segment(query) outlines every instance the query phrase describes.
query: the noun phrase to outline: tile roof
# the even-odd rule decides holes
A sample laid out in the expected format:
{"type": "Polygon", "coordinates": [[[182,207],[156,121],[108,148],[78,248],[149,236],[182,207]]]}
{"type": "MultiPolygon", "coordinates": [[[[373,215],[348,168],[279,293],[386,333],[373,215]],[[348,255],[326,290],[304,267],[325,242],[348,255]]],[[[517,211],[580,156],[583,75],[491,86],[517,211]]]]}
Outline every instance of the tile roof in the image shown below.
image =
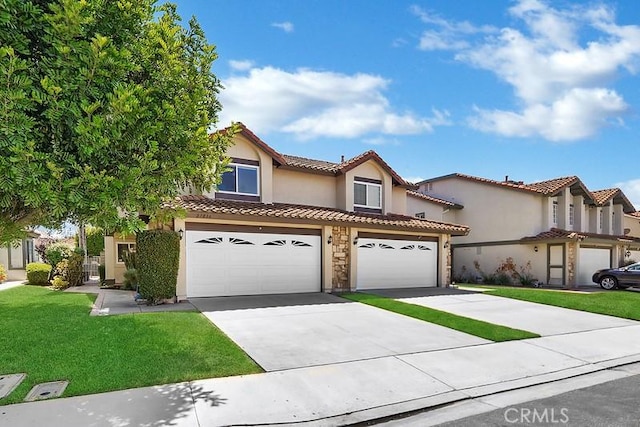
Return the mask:
{"type": "Polygon", "coordinates": [[[499,181],[458,173],[451,174],[429,179],[424,180],[418,183],[419,184],[437,181],[455,177],[463,179],[492,185],[514,189],[531,193],[544,194],[543,191],[526,185],[522,182],[508,181],[509,180],[499,181]]]}
{"type": "Polygon", "coordinates": [[[164,206],[168,208],[182,208],[192,213],[208,215],[226,215],[256,217],[286,220],[301,220],[318,223],[345,223],[382,228],[407,229],[416,231],[440,233],[445,233],[453,235],[466,235],[470,231],[468,226],[421,219],[409,216],[393,214],[381,215],[352,212],[331,208],[279,203],[267,204],[256,202],[251,202],[224,200],[215,200],[204,196],[191,195],[178,197],[164,206]]]}
{"type": "Polygon", "coordinates": [[[630,212],[627,214],[635,217],[640,217],[640,211],[636,211],[634,212],[630,212]]]}
{"type": "Polygon", "coordinates": [[[546,195],[555,193],[560,190],[566,187],[574,184],[580,181],[577,176],[569,176],[567,177],[561,177],[548,180],[542,181],[526,184],[527,187],[537,190],[541,192],[546,195]]]}
{"type": "Polygon", "coordinates": [[[601,234],[596,233],[571,231],[555,228],[551,228],[550,230],[539,233],[537,235],[525,237],[521,239],[522,242],[552,240],[573,240],[577,239],[584,240],[589,238],[606,240],[629,241],[636,241],[640,242],[640,238],[635,238],[630,236],[601,234]]]}
{"type": "Polygon", "coordinates": [[[464,206],[450,201],[438,198],[425,194],[417,192],[418,191],[407,190],[407,195],[424,200],[452,208],[457,209],[462,209],[464,206]]]}
{"type": "MultiPolygon", "coordinates": [[[[336,175],[342,174],[369,160],[374,160],[391,175],[395,183],[400,186],[409,189],[414,189],[418,186],[408,182],[398,175],[375,151],[371,150],[367,151],[340,163],[312,159],[279,153],[263,141],[251,131],[242,123],[238,122],[239,133],[255,144],[270,155],[279,165],[296,169],[303,169],[336,175]]],[[[227,132],[232,128],[226,128],[219,132],[227,132]]]]}

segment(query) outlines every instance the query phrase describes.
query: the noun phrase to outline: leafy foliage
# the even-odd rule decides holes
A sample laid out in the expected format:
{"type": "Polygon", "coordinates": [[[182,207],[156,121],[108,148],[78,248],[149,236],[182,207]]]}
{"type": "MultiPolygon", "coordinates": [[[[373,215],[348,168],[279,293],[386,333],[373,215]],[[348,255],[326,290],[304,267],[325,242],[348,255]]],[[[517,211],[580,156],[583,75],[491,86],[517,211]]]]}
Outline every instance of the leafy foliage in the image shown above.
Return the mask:
{"type": "Polygon", "coordinates": [[[123,285],[124,289],[132,290],[136,290],[139,281],[137,269],[131,268],[126,270],[123,274],[123,285]]]}
{"type": "Polygon", "coordinates": [[[53,267],[57,266],[61,261],[70,257],[73,252],[73,248],[69,244],[62,242],[58,242],[52,244],[47,247],[45,254],[47,261],[53,267]]]}
{"type": "Polygon", "coordinates": [[[24,227],[33,224],[55,226],[67,219],[77,223],[90,223],[108,230],[134,231],[142,227],[137,212],[156,213],[164,200],[176,195],[180,188],[190,187],[197,191],[207,191],[219,178],[221,161],[233,131],[208,135],[208,130],[216,123],[220,105],[217,99],[220,83],[210,69],[217,55],[195,19],[183,26],[173,4],[155,5],[155,0],[118,1],[54,0],[2,0],[0,15],[0,191],[0,243],[24,236],[24,227]]]}
{"type": "Polygon", "coordinates": [[[100,254],[104,249],[104,232],[101,228],[93,227],[86,227],[86,234],[87,256],[100,256],[100,254]]]}
{"type": "Polygon", "coordinates": [[[139,294],[151,304],[156,304],[162,300],[175,297],[179,264],[180,240],[178,234],[172,231],[153,230],[139,232],[136,237],[137,267],[139,282],[139,294]]]}
{"type": "Polygon", "coordinates": [[[7,277],[7,272],[3,264],[0,264],[0,282],[2,282],[6,280],[8,276],[7,277]]]}
{"type": "Polygon", "coordinates": [[[50,282],[52,287],[55,289],[60,290],[65,289],[69,287],[69,282],[65,280],[64,280],[63,276],[55,276],[50,282]]]}
{"type": "Polygon", "coordinates": [[[47,285],[52,268],[51,264],[35,262],[27,264],[26,268],[26,272],[28,283],[32,285],[47,285]]]}
{"type": "Polygon", "coordinates": [[[49,262],[46,256],[46,251],[48,247],[52,244],[56,242],[56,239],[40,237],[36,239],[34,248],[36,252],[40,258],[43,262],[49,262]]]}

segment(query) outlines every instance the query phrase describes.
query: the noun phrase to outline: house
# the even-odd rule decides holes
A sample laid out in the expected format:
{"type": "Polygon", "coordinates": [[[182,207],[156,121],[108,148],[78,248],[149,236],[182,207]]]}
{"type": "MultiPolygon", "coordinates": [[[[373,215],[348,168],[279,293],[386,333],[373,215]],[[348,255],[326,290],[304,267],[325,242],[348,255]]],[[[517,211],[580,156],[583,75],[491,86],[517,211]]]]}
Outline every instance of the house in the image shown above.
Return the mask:
{"type": "MultiPolygon", "coordinates": [[[[238,295],[347,291],[358,289],[448,285],[450,278],[449,242],[452,236],[464,236],[470,231],[467,226],[407,216],[407,206],[417,209],[433,209],[430,202],[410,194],[418,187],[402,179],[375,151],[368,151],[350,159],[337,162],[310,159],[279,153],[241,124],[228,153],[231,163],[218,188],[207,194],[186,194],[176,199],[173,204],[187,210],[186,219],[174,219],[173,229],[182,235],[177,293],[179,298],[238,295]]],[[[116,235],[105,237],[106,279],[120,283],[124,271],[123,254],[136,249],[133,237],[126,238],[116,235]]],[[[445,218],[443,207],[456,208],[443,202],[440,219],[445,218]]]]}
{"type": "MultiPolygon", "coordinates": [[[[640,248],[640,217],[635,216],[635,208],[619,188],[590,191],[577,176],[570,176],[526,184],[520,181],[509,180],[499,181],[456,173],[425,180],[419,183],[419,193],[437,200],[444,200],[453,204],[446,220],[469,225],[472,231],[467,235],[457,236],[452,239],[454,276],[463,279],[473,278],[480,274],[476,267],[486,273],[493,273],[511,257],[518,272],[528,271],[540,282],[555,285],[573,286],[591,283],[591,276],[596,269],[620,265],[640,248]],[[633,230],[625,225],[636,221],[633,230]]],[[[408,214],[420,214],[414,207],[408,214]]]]}
{"type": "Polygon", "coordinates": [[[7,280],[13,281],[26,280],[26,265],[37,260],[37,255],[35,251],[34,239],[40,235],[39,234],[28,230],[26,237],[22,239],[0,247],[0,264],[6,268],[7,272],[7,280]]]}

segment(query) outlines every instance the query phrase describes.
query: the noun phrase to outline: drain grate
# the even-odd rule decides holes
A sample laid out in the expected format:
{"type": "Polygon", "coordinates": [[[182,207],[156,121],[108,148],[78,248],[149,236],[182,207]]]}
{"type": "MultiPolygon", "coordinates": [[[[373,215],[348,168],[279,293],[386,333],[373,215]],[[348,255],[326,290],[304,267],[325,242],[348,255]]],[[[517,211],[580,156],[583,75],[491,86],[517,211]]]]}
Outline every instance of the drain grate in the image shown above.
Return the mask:
{"type": "Polygon", "coordinates": [[[17,386],[23,381],[26,376],[26,373],[21,373],[17,374],[0,375],[0,399],[4,398],[14,391],[17,386]]]}
{"type": "Polygon", "coordinates": [[[68,385],[68,381],[57,381],[53,382],[49,382],[35,385],[28,394],[23,401],[31,401],[42,400],[51,398],[58,397],[62,394],[68,385]]]}

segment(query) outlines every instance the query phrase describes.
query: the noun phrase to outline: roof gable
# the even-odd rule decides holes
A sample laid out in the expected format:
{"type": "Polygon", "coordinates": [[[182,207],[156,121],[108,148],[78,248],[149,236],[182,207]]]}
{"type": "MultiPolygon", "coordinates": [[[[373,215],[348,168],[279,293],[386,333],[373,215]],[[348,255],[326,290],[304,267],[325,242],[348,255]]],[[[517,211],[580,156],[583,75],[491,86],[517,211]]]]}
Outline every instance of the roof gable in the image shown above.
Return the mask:
{"type": "Polygon", "coordinates": [[[463,209],[463,205],[458,204],[447,200],[438,198],[425,194],[417,192],[418,191],[407,190],[407,195],[416,198],[429,202],[437,204],[454,209],[463,209]]]}
{"type": "Polygon", "coordinates": [[[635,208],[628,198],[626,196],[622,190],[618,188],[611,188],[609,189],[597,190],[592,192],[594,197],[594,201],[597,206],[602,206],[608,203],[612,200],[614,204],[623,204],[623,211],[626,213],[632,214],[636,212],[635,208]]]}

